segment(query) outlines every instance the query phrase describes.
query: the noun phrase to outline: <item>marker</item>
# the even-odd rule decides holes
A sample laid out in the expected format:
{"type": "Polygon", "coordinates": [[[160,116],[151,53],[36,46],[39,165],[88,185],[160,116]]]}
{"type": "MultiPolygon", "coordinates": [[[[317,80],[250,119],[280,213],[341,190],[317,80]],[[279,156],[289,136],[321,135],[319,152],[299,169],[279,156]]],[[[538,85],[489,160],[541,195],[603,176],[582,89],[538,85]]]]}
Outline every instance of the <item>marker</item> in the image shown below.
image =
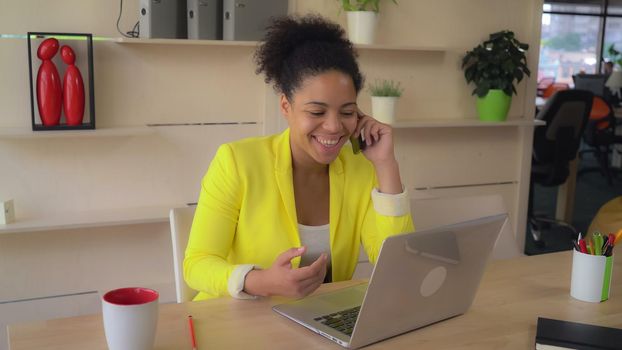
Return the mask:
{"type": "Polygon", "coordinates": [[[613,233],[609,233],[608,238],[608,246],[605,252],[606,257],[607,256],[611,256],[612,255],[612,251],[614,247],[616,239],[613,233]]]}
{"type": "Polygon", "coordinates": [[[589,251],[589,254],[593,255],[594,253],[594,239],[588,235],[587,238],[587,242],[586,240],[587,247],[589,251]]]}
{"type": "Polygon", "coordinates": [[[580,239],[579,244],[581,253],[587,254],[588,252],[586,245],[586,243],[584,239],[580,239]]]}
{"type": "Polygon", "coordinates": [[[573,245],[575,250],[579,252],[581,252],[581,249],[577,241],[572,240],[573,245]]]}
{"type": "Polygon", "coordinates": [[[195,335],[193,320],[192,316],[190,315],[189,314],[188,319],[189,326],[191,339],[192,344],[192,348],[193,350],[197,350],[196,340],[195,335]]]}
{"type": "Polygon", "coordinates": [[[595,234],[592,241],[594,248],[594,255],[602,255],[601,248],[602,250],[602,236],[599,234],[595,234]]]}
{"type": "Polygon", "coordinates": [[[578,233],[577,242],[576,240],[577,244],[578,244],[581,239],[581,232],[578,233]]]}
{"type": "Polygon", "coordinates": [[[602,247],[601,251],[603,256],[605,256],[609,246],[609,236],[603,236],[604,242],[602,246],[602,247]]]}

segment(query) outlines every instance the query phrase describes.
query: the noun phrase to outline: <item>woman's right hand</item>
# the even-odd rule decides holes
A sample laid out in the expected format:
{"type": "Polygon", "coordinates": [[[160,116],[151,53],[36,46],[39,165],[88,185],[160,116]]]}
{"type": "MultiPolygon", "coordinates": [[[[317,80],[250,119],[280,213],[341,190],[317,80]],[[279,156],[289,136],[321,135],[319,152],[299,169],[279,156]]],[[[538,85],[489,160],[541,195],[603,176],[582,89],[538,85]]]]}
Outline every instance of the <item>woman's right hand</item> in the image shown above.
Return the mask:
{"type": "Polygon", "coordinates": [[[291,248],[280,254],[270,268],[263,270],[251,270],[246,276],[244,286],[244,291],[249,294],[259,296],[282,296],[294,298],[301,298],[306,296],[314,291],[323,283],[327,269],[327,255],[323,253],[319,258],[310,265],[296,269],[292,269],[291,260],[296,257],[305,253],[306,248],[304,246],[299,248],[291,248]]]}

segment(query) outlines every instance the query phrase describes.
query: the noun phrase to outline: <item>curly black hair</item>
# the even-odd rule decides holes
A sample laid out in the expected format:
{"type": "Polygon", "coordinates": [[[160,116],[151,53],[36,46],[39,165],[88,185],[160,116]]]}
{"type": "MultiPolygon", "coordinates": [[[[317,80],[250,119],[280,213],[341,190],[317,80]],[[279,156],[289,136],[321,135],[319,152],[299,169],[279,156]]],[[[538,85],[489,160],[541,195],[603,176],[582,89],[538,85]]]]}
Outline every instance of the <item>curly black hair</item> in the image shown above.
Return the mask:
{"type": "Polygon", "coordinates": [[[362,87],[363,79],[356,60],[357,54],[351,42],[345,38],[345,32],[339,25],[325,19],[318,15],[307,15],[303,17],[291,16],[275,18],[267,28],[267,32],[262,44],[255,53],[254,58],[257,65],[256,74],[265,73],[265,83],[274,82],[274,89],[284,94],[291,101],[292,95],[305,78],[318,75],[329,70],[336,70],[348,75],[352,78],[353,84],[358,95],[362,87]]]}

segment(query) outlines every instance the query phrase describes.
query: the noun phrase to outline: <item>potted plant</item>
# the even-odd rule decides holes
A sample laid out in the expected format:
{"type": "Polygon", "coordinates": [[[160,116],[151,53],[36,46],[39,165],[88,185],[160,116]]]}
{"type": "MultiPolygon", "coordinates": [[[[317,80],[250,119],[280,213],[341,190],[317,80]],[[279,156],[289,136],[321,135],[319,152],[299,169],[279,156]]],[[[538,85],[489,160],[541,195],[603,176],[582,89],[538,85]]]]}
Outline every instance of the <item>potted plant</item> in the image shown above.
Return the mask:
{"type": "MultiPolygon", "coordinates": [[[[349,40],[356,44],[372,44],[374,40],[376,22],[379,9],[379,4],[380,0],[341,0],[341,7],[347,14],[348,32],[349,40]]],[[[393,3],[397,4],[396,0],[392,0],[393,3]]]]}
{"type": "Polygon", "coordinates": [[[395,113],[397,101],[402,94],[403,90],[399,82],[395,82],[391,80],[376,80],[376,82],[371,84],[368,89],[372,97],[372,116],[376,119],[384,123],[391,124],[395,123],[395,113]]]}
{"type": "Polygon", "coordinates": [[[513,81],[520,82],[525,75],[529,76],[530,72],[527,66],[525,53],[529,48],[528,44],[522,43],[516,39],[512,31],[505,30],[491,34],[489,39],[466,53],[462,61],[462,66],[467,83],[475,83],[475,88],[471,94],[478,96],[477,107],[480,119],[487,121],[505,121],[511,101],[512,94],[517,94],[513,81]]]}
{"type": "Polygon", "coordinates": [[[618,67],[622,67],[622,52],[621,52],[616,49],[614,44],[610,44],[608,47],[607,51],[609,60],[615,65],[616,65],[617,63],[618,67]]]}

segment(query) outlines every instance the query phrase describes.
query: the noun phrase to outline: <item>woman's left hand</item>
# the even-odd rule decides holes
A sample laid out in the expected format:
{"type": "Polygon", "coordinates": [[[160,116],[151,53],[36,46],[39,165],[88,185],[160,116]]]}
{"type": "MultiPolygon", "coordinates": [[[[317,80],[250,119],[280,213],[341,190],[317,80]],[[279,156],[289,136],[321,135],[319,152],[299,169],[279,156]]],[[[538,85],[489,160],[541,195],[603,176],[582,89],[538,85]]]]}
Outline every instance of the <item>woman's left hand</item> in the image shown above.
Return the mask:
{"type": "Polygon", "coordinates": [[[357,110],[359,117],[358,123],[354,133],[354,137],[358,137],[361,132],[367,146],[362,152],[369,161],[376,166],[382,165],[387,162],[395,162],[392,128],[388,125],[380,122],[358,110],[357,110]]]}

